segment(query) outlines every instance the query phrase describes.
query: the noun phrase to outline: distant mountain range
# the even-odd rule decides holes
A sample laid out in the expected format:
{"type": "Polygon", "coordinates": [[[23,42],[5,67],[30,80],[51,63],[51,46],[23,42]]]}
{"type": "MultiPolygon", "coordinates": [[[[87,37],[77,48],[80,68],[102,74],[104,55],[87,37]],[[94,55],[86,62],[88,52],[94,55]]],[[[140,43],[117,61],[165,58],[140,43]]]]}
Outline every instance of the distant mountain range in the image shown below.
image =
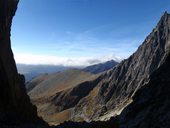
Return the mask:
{"type": "Polygon", "coordinates": [[[26,81],[27,82],[31,80],[35,77],[41,74],[48,73],[48,74],[53,73],[60,72],[68,69],[77,68],[82,68],[80,67],[69,67],[57,65],[58,66],[54,65],[31,65],[21,64],[17,64],[17,68],[19,73],[22,74],[24,74],[26,81]]]}
{"type": "Polygon", "coordinates": [[[84,71],[96,74],[99,73],[109,70],[114,67],[119,63],[113,60],[109,60],[111,61],[108,61],[104,63],[97,64],[95,65],[89,66],[83,69],[83,71],[84,71]]]}
{"type": "Polygon", "coordinates": [[[104,62],[105,63],[100,63],[95,65],[89,66],[85,68],[81,67],[73,67],[57,65],[31,65],[21,64],[17,64],[17,68],[19,73],[22,74],[24,74],[26,81],[27,82],[31,80],[37,76],[43,74],[47,74],[45,73],[49,74],[59,72],[61,72],[65,70],[74,69],[82,69],[84,71],[96,74],[99,73],[103,72],[112,68],[119,63],[113,60],[110,61],[104,62]]]}

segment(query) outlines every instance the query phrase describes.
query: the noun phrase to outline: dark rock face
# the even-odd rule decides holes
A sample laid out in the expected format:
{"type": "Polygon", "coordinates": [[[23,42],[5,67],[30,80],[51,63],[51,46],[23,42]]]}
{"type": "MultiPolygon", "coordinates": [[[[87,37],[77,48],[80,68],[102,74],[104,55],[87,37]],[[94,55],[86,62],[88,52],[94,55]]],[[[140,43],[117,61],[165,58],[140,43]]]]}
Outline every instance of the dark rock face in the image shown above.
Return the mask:
{"type": "Polygon", "coordinates": [[[116,65],[119,63],[113,60],[109,61],[107,61],[107,62],[94,65],[90,66],[87,67],[82,70],[84,71],[96,74],[99,73],[109,70],[116,66],[116,65]]]}
{"type": "MultiPolygon", "coordinates": [[[[105,116],[105,112],[101,111],[105,108],[105,110],[112,110],[115,112],[121,111],[121,109],[127,105],[131,100],[131,99],[138,89],[139,89],[144,85],[150,80],[150,75],[162,65],[166,59],[170,46],[170,15],[165,12],[155,29],[154,28],[150,35],[146,38],[144,42],[138,49],[135,53],[126,60],[125,60],[117,66],[112,70],[106,73],[103,78],[96,86],[94,90],[98,91],[95,96],[94,93],[90,93],[87,97],[83,98],[78,104],[75,109],[75,114],[74,112],[73,118],[80,116],[84,118],[96,119],[100,119],[99,117],[105,116]]],[[[114,116],[118,113],[115,113],[111,115],[114,116]]]]}
{"type": "Polygon", "coordinates": [[[119,126],[118,119],[114,118],[114,120],[112,117],[112,120],[104,122],[100,121],[92,122],[86,123],[88,122],[66,122],[56,127],[57,128],[119,128],[119,126]]]}
{"type": "Polygon", "coordinates": [[[24,84],[25,80],[23,75],[19,75],[17,72],[16,66],[11,48],[10,39],[10,33],[12,21],[12,19],[15,14],[15,12],[17,8],[18,0],[0,0],[0,86],[1,90],[0,97],[0,123],[1,127],[4,124],[10,125],[10,123],[17,123],[17,121],[16,120],[24,122],[37,122],[41,120],[37,117],[36,108],[36,107],[31,104],[29,98],[26,93],[24,84]]]}
{"type": "Polygon", "coordinates": [[[120,127],[123,128],[169,128],[170,124],[170,99],[169,101],[170,93],[170,54],[166,62],[157,71],[152,74],[150,78],[150,82],[137,91],[133,98],[133,102],[126,108],[124,110],[120,116],[119,118],[120,120],[120,127]]]}

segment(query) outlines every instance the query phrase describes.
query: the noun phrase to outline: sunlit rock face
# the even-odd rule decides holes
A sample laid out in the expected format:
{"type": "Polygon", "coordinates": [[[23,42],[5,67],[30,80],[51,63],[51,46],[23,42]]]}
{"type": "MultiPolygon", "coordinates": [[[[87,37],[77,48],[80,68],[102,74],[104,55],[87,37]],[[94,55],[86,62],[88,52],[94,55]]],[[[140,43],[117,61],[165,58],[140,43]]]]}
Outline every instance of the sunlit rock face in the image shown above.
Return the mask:
{"type": "Polygon", "coordinates": [[[120,113],[124,107],[128,105],[132,101],[131,98],[133,97],[137,90],[150,81],[150,75],[160,67],[165,61],[169,52],[170,43],[170,16],[166,11],[161,18],[157,25],[150,34],[146,38],[141,46],[139,46],[138,50],[127,59],[123,61],[117,66],[113,69],[105,74],[101,80],[101,81],[97,83],[94,88],[89,95],[81,100],[75,108],[75,111],[72,117],[76,120],[76,117],[79,118],[81,117],[87,121],[92,120],[106,120],[110,118],[108,117],[114,116],[120,113]]]}
{"type": "MultiPolygon", "coordinates": [[[[80,116],[85,117],[92,115],[92,118],[97,115],[102,113],[100,106],[105,103],[105,107],[102,112],[108,111],[109,105],[116,103],[117,109],[122,108],[123,104],[127,107],[118,115],[105,122],[76,123],[70,122],[64,123],[59,126],[59,128],[64,128],[70,126],[77,128],[82,127],[87,128],[91,127],[96,128],[102,128],[106,127],[110,128],[169,128],[170,124],[170,99],[169,101],[170,93],[170,54],[169,50],[170,44],[169,45],[170,37],[170,15],[165,12],[157,26],[147,38],[144,42],[134,54],[128,59],[123,62],[116,68],[111,71],[104,76],[103,77],[96,87],[102,88],[101,94],[112,91],[110,94],[111,98],[106,102],[102,103],[102,96],[107,98],[107,95],[101,95],[101,99],[98,99],[98,104],[96,103],[94,95],[96,90],[94,88],[91,94],[78,103],[77,108],[80,116]],[[124,101],[130,98],[132,102],[127,105],[124,101]],[[133,78],[125,79],[128,75],[133,75],[134,79],[133,78]],[[118,80],[120,83],[115,84],[118,80]],[[126,81],[128,83],[121,84],[126,81]],[[141,80],[143,82],[136,82],[141,80]],[[96,114],[92,112],[95,110],[96,114]],[[137,64],[133,63],[136,61],[137,64]],[[114,87],[113,90],[111,87],[114,87]]],[[[111,114],[115,114],[113,110],[111,114]]]]}
{"type": "Polygon", "coordinates": [[[0,96],[0,126],[2,126],[6,124],[11,125],[9,124],[14,124],[18,122],[36,122],[41,120],[37,117],[36,108],[36,107],[31,104],[29,98],[26,93],[24,84],[25,80],[24,76],[18,74],[17,71],[15,62],[11,48],[11,44],[10,37],[12,21],[13,17],[15,14],[19,0],[0,0],[0,91],[1,89],[0,96]]]}

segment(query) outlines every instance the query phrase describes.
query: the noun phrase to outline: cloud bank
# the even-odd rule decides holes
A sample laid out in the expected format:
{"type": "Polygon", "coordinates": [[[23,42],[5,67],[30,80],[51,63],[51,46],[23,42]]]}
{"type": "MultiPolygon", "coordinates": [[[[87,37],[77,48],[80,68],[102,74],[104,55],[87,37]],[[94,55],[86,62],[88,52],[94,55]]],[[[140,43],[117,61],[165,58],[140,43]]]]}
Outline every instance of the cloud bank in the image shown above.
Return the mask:
{"type": "Polygon", "coordinates": [[[24,64],[39,65],[54,65],[71,66],[81,66],[83,67],[99,63],[105,62],[110,60],[114,60],[118,62],[119,62],[123,59],[117,56],[112,55],[108,55],[99,57],[74,57],[70,58],[64,57],[55,56],[45,55],[26,54],[15,54],[14,57],[16,61],[16,63],[20,64],[24,64]]]}

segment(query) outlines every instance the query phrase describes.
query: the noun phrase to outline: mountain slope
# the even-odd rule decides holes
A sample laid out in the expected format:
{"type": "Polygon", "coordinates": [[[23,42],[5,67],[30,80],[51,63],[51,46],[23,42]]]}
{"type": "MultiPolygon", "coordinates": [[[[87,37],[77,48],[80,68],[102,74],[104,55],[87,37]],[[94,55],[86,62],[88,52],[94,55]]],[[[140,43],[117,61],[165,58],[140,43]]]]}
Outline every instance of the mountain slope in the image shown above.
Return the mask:
{"type": "Polygon", "coordinates": [[[51,76],[53,76],[46,73],[44,74],[39,75],[33,79],[29,82],[26,82],[26,86],[27,92],[29,92],[35,87],[47,79],[51,76]]]}
{"type": "MultiPolygon", "coordinates": [[[[64,97],[58,97],[60,102],[61,100],[66,104],[62,106],[58,106],[57,104],[58,103],[53,101],[53,98],[59,96],[57,95],[61,95],[61,93],[63,90],[72,90],[75,86],[80,84],[83,83],[89,83],[87,82],[95,79],[99,76],[97,75],[96,75],[76,69],[70,69],[72,70],[67,70],[62,72],[51,74],[45,74],[35,78],[30,82],[28,86],[30,87],[28,91],[28,93],[33,103],[38,107],[38,111],[39,115],[43,117],[43,118],[52,125],[55,120],[55,123],[59,122],[63,122],[63,120],[62,119],[58,119],[62,117],[60,116],[64,114],[70,115],[69,113],[71,112],[71,108],[66,107],[68,104],[68,107],[71,103],[73,108],[74,107],[76,100],[71,98],[72,95],[69,95],[69,93],[65,94],[62,94],[63,95],[67,95],[69,99],[72,99],[72,101],[64,99],[61,99],[64,97]],[[64,111],[66,112],[57,113],[59,112],[58,109],[66,110],[64,111]],[[62,107],[68,109],[70,110],[68,110],[62,109],[62,107]]],[[[87,91],[83,90],[81,90],[85,92],[87,91]]],[[[87,87],[89,86],[85,86],[85,88],[87,87]]],[[[70,116],[68,117],[69,119],[70,117],[70,116]]],[[[65,116],[66,117],[67,119],[67,116],[65,116]]],[[[65,117],[64,119],[65,122],[65,117]]]]}
{"type": "Polygon", "coordinates": [[[107,72],[89,95],[79,102],[74,111],[78,113],[71,116],[76,120],[75,116],[80,117],[87,120],[92,119],[97,119],[96,117],[100,117],[98,119],[109,119],[110,116],[116,116],[105,122],[99,122],[84,123],[67,122],[59,126],[60,128],[64,128],[69,126],[77,128],[84,127],[84,128],[88,127],[101,128],[99,127],[132,128],[169,128],[170,124],[170,106],[169,98],[170,86],[170,36],[170,15],[165,12],[157,26],[135,53],[128,59],[123,62],[111,71],[107,72]],[[111,87],[114,85],[115,87],[112,91],[110,98],[110,100],[106,100],[103,104],[99,101],[102,99],[97,99],[99,94],[96,91],[101,93],[101,96],[106,97],[105,92],[109,91],[113,88],[108,89],[109,85],[111,87]],[[125,78],[131,74],[135,79],[129,78],[131,83],[125,78]],[[120,115],[116,115],[120,110],[125,107],[125,108],[120,115]],[[115,104],[111,107],[112,111],[109,112],[110,104],[115,104]],[[133,63],[131,63],[136,60],[137,65],[133,63]],[[127,73],[127,70],[131,70],[131,72],[127,73]],[[139,78],[139,83],[136,82],[139,78]],[[124,84],[120,85],[122,81],[124,84]],[[117,84],[116,81],[120,81],[117,84]],[[106,104],[104,107],[104,103],[106,104]]]}
{"type": "Polygon", "coordinates": [[[77,85],[86,81],[89,81],[95,79],[97,75],[95,75],[76,69],[70,69],[72,70],[68,70],[61,72],[47,75],[47,73],[45,76],[44,75],[37,78],[33,79],[33,82],[37,81],[36,82],[39,84],[28,93],[31,98],[42,98],[44,95],[45,97],[55,95],[56,93],[66,89],[71,88],[77,85]],[[40,78],[43,79],[41,82],[40,78]],[[42,78],[43,76],[45,77],[44,78],[42,78]]]}
{"type": "Polygon", "coordinates": [[[51,124],[54,123],[59,123],[70,119],[71,113],[74,106],[84,97],[91,91],[95,84],[87,82],[93,80],[99,76],[100,75],[95,73],[103,72],[112,68],[118,63],[112,60],[104,63],[100,64],[93,65],[81,70],[75,69],[67,70],[62,72],[50,74],[44,74],[40,75],[29,82],[26,85],[28,93],[31,98],[32,102],[38,107],[38,111],[39,115],[43,117],[45,120],[51,124]],[[66,118],[61,119],[61,115],[66,118]],[[68,116],[64,116],[66,112],[68,116]],[[73,91],[72,87],[73,89],[74,87],[74,93],[73,91]],[[48,114],[50,116],[45,116],[48,114]],[[52,99],[55,98],[55,100],[52,99]],[[50,114],[47,113],[52,113],[50,114]]]}
{"type": "MultiPolygon", "coordinates": [[[[49,68],[47,65],[39,65],[35,66],[29,65],[23,65],[19,64],[17,66],[20,72],[21,72],[26,76],[24,77],[29,77],[28,82],[27,80],[26,87],[28,92],[34,88],[35,86],[40,84],[41,82],[50,77],[52,77],[52,73],[53,75],[57,72],[64,72],[62,71],[66,70],[65,75],[67,72],[68,71],[72,71],[69,69],[74,69],[70,67],[65,67],[65,68],[61,66],[50,66],[49,64],[49,68]],[[33,77],[34,75],[34,79],[33,77]],[[31,76],[31,80],[30,78],[31,76]]],[[[109,70],[114,67],[119,63],[113,60],[112,60],[104,63],[100,63],[95,65],[89,66],[83,69],[82,70],[82,71],[87,72],[94,74],[103,73],[105,71],[109,70]]],[[[81,70],[76,70],[79,71],[81,70]]],[[[69,74],[68,75],[69,77],[69,74]]]]}
{"type": "Polygon", "coordinates": [[[126,107],[120,115],[110,119],[110,120],[102,122],[103,121],[91,122],[90,123],[84,122],[66,122],[58,126],[57,128],[66,128],[70,127],[79,128],[106,128],[157,128],[169,128],[170,124],[170,99],[169,101],[170,93],[170,65],[170,48],[168,53],[167,51],[168,56],[164,64],[161,65],[156,71],[152,73],[150,77],[150,81],[145,85],[139,89],[133,97],[133,102],[126,107]]]}
{"type": "Polygon", "coordinates": [[[131,99],[137,90],[150,81],[149,76],[163,64],[167,56],[167,50],[170,46],[170,15],[165,12],[155,29],[151,33],[145,40],[135,53],[127,59],[122,62],[115,68],[105,74],[102,79],[95,87],[88,96],[79,101],[74,110],[74,114],[72,116],[73,120],[78,120],[75,118],[81,118],[88,121],[91,120],[105,120],[120,113],[124,107],[130,103],[131,99]]]}
{"type": "Polygon", "coordinates": [[[126,127],[134,128],[138,127],[139,128],[150,128],[148,127],[157,128],[169,128],[170,124],[170,99],[169,101],[170,93],[170,53],[169,56],[164,64],[150,76],[150,81],[140,89],[137,91],[133,98],[133,102],[126,108],[125,109],[119,117],[120,123],[120,128],[128,128],[126,127]]]}
{"type": "MultiPolygon", "coordinates": [[[[71,120],[76,121],[80,121],[87,120],[85,121],[98,120],[107,120],[111,117],[120,114],[125,107],[132,102],[132,98],[136,92],[143,86],[150,81],[150,75],[155,71],[163,64],[167,57],[167,51],[170,46],[170,35],[169,31],[170,27],[170,18],[169,14],[165,13],[157,25],[136,52],[127,59],[123,61],[118,65],[114,68],[102,74],[94,80],[87,82],[79,83],[79,85],[73,86],[73,88],[61,90],[51,97],[50,96],[50,105],[48,104],[47,107],[51,106],[51,109],[45,110],[44,114],[49,112],[49,110],[56,108],[55,111],[50,111],[52,113],[59,113],[64,111],[71,110],[71,120]]],[[[43,103],[48,103],[49,99],[43,99],[43,103]]],[[[55,120],[52,121],[55,123],[55,120]]]]}
{"type": "Polygon", "coordinates": [[[84,71],[96,74],[99,73],[109,70],[114,67],[119,63],[113,60],[109,60],[111,61],[108,61],[104,63],[97,64],[95,65],[89,66],[83,69],[83,71],[84,71]]]}

